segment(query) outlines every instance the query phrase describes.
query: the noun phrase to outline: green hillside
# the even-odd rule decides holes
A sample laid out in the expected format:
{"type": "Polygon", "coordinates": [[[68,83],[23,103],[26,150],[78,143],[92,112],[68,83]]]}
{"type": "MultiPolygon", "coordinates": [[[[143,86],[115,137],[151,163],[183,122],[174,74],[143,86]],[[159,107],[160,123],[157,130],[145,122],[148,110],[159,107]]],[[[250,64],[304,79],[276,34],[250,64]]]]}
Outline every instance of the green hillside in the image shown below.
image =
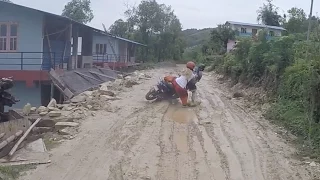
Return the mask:
{"type": "Polygon", "coordinates": [[[199,45],[201,45],[208,40],[209,40],[211,31],[214,29],[212,28],[206,28],[202,29],[187,29],[182,31],[182,34],[184,38],[186,43],[186,47],[188,48],[193,47],[199,45]]]}

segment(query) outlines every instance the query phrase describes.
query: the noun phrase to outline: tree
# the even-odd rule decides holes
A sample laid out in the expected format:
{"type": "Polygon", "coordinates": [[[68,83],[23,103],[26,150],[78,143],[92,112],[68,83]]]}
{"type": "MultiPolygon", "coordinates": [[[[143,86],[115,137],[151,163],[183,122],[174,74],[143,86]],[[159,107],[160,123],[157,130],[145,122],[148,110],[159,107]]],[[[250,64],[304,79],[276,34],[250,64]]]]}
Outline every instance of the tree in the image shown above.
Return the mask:
{"type": "Polygon", "coordinates": [[[236,32],[233,30],[227,25],[218,25],[218,27],[213,30],[212,29],[210,41],[211,41],[211,47],[212,47],[214,51],[216,51],[220,52],[222,48],[223,52],[225,52],[227,45],[228,41],[230,40],[234,40],[236,32]]]}
{"type": "Polygon", "coordinates": [[[303,9],[294,7],[287,11],[288,13],[288,20],[284,25],[284,26],[289,33],[303,33],[307,31],[307,18],[306,14],[303,9]]]}
{"type": "Polygon", "coordinates": [[[126,37],[128,34],[129,29],[128,25],[129,26],[127,22],[126,22],[121,19],[119,19],[115,21],[109,28],[109,32],[114,35],[121,37],[126,37]]]}
{"type": "Polygon", "coordinates": [[[90,6],[91,2],[90,0],[73,0],[66,5],[65,5],[64,9],[62,13],[62,16],[64,16],[74,20],[80,23],[87,24],[85,23],[91,22],[91,21],[94,17],[93,12],[90,6]]]}
{"type": "Polygon", "coordinates": [[[125,13],[127,17],[127,25],[129,33],[134,34],[134,40],[140,41],[148,46],[140,55],[145,57],[149,59],[156,59],[159,61],[167,59],[181,59],[183,51],[185,45],[181,38],[181,31],[182,27],[180,22],[171,7],[164,4],[159,4],[154,0],[143,0],[138,6],[129,8],[125,13]]]}
{"type": "Polygon", "coordinates": [[[282,17],[278,14],[278,7],[272,4],[272,0],[266,0],[267,2],[267,4],[263,4],[263,6],[259,8],[258,12],[257,10],[258,15],[257,20],[263,24],[273,26],[280,26],[280,22],[282,17]]]}

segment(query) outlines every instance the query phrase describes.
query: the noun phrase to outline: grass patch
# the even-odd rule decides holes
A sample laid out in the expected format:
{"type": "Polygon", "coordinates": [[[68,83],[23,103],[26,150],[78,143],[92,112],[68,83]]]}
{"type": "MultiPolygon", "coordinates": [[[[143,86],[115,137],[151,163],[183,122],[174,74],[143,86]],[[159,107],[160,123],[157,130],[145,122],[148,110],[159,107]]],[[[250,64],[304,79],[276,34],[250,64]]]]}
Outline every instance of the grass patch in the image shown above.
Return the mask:
{"type": "Polygon", "coordinates": [[[12,166],[0,166],[0,180],[14,180],[18,179],[18,178],[21,174],[21,173],[31,169],[35,169],[37,167],[34,165],[16,165],[12,166]]]}

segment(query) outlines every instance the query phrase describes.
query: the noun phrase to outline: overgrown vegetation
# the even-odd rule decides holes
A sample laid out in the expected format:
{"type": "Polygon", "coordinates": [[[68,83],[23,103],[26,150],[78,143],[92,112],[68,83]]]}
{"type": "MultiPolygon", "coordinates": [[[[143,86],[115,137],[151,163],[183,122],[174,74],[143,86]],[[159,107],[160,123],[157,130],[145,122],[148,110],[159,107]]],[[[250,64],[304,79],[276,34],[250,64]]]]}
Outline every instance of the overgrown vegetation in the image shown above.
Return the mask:
{"type": "Polygon", "coordinates": [[[18,178],[22,172],[27,171],[27,170],[35,168],[35,165],[15,165],[13,166],[0,166],[0,180],[13,180],[18,179],[18,178]]]}
{"type": "Polygon", "coordinates": [[[291,132],[299,137],[305,142],[305,146],[303,146],[318,156],[320,155],[320,100],[320,64],[320,29],[318,17],[311,17],[312,30],[310,36],[310,41],[306,41],[306,37],[308,26],[308,19],[305,12],[301,9],[295,7],[288,10],[288,15],[280,16],[275,5],[269,0],[258,10],[258,19],[265,24],[270,25],[281,25],[287,29],[285,36],[279,37],[275,37],[271,40],[267,40],[267,30],[259,30],[256,38],[237,38],[238,42],[235,49],[229,53],[225,53],[226,45],[224,39],[234,39],[235,32],[222,25],[211,33],[211,40],[200,48],[200,53],[196,56],[201,58],[200,61],[211,62],[211,69],[230,78],[234,84],[239,83],[243,83],[252,86],[258,86],[263,87],[270,96],[272,106],[266,114],[266,117],[288,128],[291,132]],[[215,58],[218,54],[220,58],[215,58]]]}

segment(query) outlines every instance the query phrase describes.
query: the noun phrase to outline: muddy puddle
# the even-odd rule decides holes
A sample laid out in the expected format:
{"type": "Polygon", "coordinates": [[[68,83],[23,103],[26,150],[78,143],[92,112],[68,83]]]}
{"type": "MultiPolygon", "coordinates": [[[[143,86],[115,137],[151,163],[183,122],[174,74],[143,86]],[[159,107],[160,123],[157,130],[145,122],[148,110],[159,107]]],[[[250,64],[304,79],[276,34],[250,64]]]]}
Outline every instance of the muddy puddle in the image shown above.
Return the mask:
{"type": "Polygon", "coordinates": [[[171,105],[166,113],[166,118],[170,119],[176,122],[181,124],[185,124],[193,120],[196,116],[193,110],[188,108],[184,108],[177,106],[171,105]]]}

